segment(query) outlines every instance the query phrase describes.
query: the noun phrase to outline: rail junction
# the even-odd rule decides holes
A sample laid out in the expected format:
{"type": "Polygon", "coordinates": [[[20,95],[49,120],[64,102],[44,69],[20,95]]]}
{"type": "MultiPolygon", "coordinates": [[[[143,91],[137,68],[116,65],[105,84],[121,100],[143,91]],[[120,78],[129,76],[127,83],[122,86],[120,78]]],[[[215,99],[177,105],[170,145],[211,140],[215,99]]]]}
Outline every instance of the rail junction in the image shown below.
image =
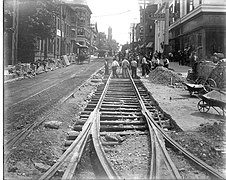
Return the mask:
{"type": "Polygon", "coordinates": [[[51,179],[60,168],[64,167],[65,171],[62,175],[61,179],[74,179],[76,176],[76,170],[88,145],[92,152],[93,168],[95,176],[99,178],[110,179],[127,179],[130,177],[117,167],[121,165],[115,165],[113,159],[118,157],[112,157],[109,153],[116,146],[123,146],[123,137],[129,135],[137,134],[142,139],[146,139],[148,153],[145,154],[146,167],[142,174],[142,179],[156,179],[163,178],[182,179],[180,173],[172,161],[168,152],[166,146],[170,147],[176,151],[182,153],[186,159],[199,167],[212,178],[224,179],[223,175],[220,174],[211,167],[184,149],[167,135],[166,131],[178,128],[175,123],[161,112],[158,108],[145,87],[139,79],[132,79],[131,76],[127,79],[114,79],[110,76],[104,79],[104,84],[100,85],[85,109],[81,114],[79,119],[74,126],[72,131],[68,133],[67,139],[65,143],[66,149],[62,156],[58,160],[49,170],[40,177],[40,179],[51,179]],[[105,137],[113,136],[118,137],[118,141],[105,141],[105,137]]]}

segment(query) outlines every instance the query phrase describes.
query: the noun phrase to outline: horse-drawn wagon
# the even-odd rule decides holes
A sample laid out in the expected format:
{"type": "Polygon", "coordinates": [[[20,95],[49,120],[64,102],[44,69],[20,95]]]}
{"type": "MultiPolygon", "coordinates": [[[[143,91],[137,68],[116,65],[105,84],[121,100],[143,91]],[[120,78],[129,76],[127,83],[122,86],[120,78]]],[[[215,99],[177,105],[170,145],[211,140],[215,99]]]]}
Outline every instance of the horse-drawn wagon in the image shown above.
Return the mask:
{"type": "Polygon", "coordinates": [[[77,63],[80,64],[81,64],[85,62],[90,63],[90,56],[88,50],[89,50],[88,46],[80,45],[78,47],[78,52],[77,56],[76,60],[77,58],[77,63]]]}

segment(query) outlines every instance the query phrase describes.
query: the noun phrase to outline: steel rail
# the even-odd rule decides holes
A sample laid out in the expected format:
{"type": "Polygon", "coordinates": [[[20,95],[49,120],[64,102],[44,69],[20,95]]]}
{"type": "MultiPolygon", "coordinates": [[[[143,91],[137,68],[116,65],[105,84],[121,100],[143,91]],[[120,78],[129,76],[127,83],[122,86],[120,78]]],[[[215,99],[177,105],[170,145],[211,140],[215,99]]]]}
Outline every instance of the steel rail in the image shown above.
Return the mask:
{"type": "MultiPolygon", "coordinates": [[[[109,84],[111,75],[110,75],[107,82],[105,86],[105,88],[95,108],[91,113],[88,119],[84,125],[82,129],[82,133],[81,131],[76,139],[60,158],[57,163],[54,164],[45,174],[40,177],[40,180],[46,180],[50,179],[63,164],[66,163],[69,165],[63,175],[62,179],[72,179],[77,166],[80,161],[82,155],[92,128],[93,127],[93,123],[97,125],[97,113],[99,116],[99,110],[103,99],[106,93],[108,84],[109,84]],[[68,162],[67,158],[72,154],[73,154],[69,162],[68,162]]],[[[111,167],[109,162],[108,162],[104,153],[98,150],[100,149],[96,148],[96,152],[104,170],[108,173],[106,173],[112,180],[111,176],[112,177],[120,179],[118,177],[111,167]],[[110,171],[112,175],[109,174],[110,171]]],[[[103,148],[99,140],[99,144],[103,151],[103,148]]],[[[96,137],[95,134],[94,137],[96,137]]],[[[94,128],[96,127],[95,125],[94,128]]]]}
{"type": "Polygon", "coordinates": [[[109,179],[120,179],[118,174],[114,171],[107,158],[106,157],[103,146],[102,145],[100,137],[100,112],[101,105],[106,94],[109,86],[112,75],[112,73],[111,73],[106,83],[105,87],[103,91],[96,107],[96,109],[97,115],[94,123],[93,124],[91,134],[92,132],[92,137],[94,148],[95,151],[99,160],[104,171],[104,173],[107,177],[109,179]]]}
{"type": "MultiPolygon", "coordinates": [[[[76,153],[75,151],[75,147],[77,151],[77,148],[78,144],[81,145],[80,142],[83,141],[84,143],[84,137],[88,136],[90,133],[91,128],[93,121],[93,117],[95,114],[94,110],[90,115],[88,119],[85,123],[83,127],[81,132],[80,132],[78,136],[75,140],[70,146],[63,154],[53,166],[44,174],[38,179],[41,180],[47,180],[51,178],[63,164],[68,162],[67,159],[71,154],[72,153],[76,153]]],[[[78,160],[79,162],[79,159],[78,160]]]]}
{"type": "MultiPolygon", "coordinates": [[[[100,113],[98,113],[97,118],[92,127],[92,137],[94,148],[96,152],[98,158],[104,171],[104,173],[108,180],[109,179],[120,179],[119,175],[114,171],[107,158],[106,157],[103,146],[102,145],[100,137],[100,113]]],[[[102,176],[101,178],[103,178],[102,176]]]]}
{"type": "MultiPolygon", "coordinates": [[[[165,139],[167,141],[174,147],[179,151],[183,153],[184,155],[195,163],[199,166],[203,168],[205,170],[209,172],[209,174],[215,178],[220,179],[225,179],[225,178],[222,174],[218,172],[213,168],[200,159],[196,157],[192,154],[189,152],[175,141],[165,133],[163,129],[159,127],[159,125],[151,118],[150,118],[153,123],[161,133],[162,135],[165,139]]],[[[152,117],[151,116],[150,112],[146,112],[147,116],[150,117],[152,117]]]]}
{"type": "MultiPolygon", "coordinates": [[[[11,138],[5,143],[4,148],[5,158],[5,162],[7,162],[9,158],[12,153],[10,150],[11,149],[15,146],[16,146],[28,136],[32,130],[44,122],[46,120],[40,120],[42,121],[34,122],[28,125],[22,130],[18,132],[11,138]],[[10,152],[5,152],[8,151],[10,152]]],[[[89,79],[88,79],[77,88],[73,90],[70,94],[63,98],[58,101],[57,105],[60,104],[62,104],[64,102],[74,93],[88,81],[92,78],[92,76],[102,69],[103,69],[104,66],[103,66],[97,70],[93,73],[89,79]]]]}
{"type": "Polygon", "coordinates": [[[88,138],[90,133],[90,127],[88,132],[87,130],[87,132],[78,143],[76,147],[75,147],[73,151],[73,155],[68,164],[68,166],[66,170],[63,175],[62,179],[69,180],[73,179],[74,173],[75,170],[77,166],[80,161],[82,155],[85,147],[87,143],[88,138]]]}
{"type": "Polygon", "coordinates": [[[148,124],[150,136],[155,136],[150,139],[155,141],[153,143],[152,141],[152,146],[155,146],[150,148],[153,150],[152,155],[151,165],[153,165],[153,167],[151,167],[150,172],[149,178],[152,179],[156,179],[160,178],[159,175],[160,174],[159,169],[159,164],[157,156],[161,155],[158,153],[162,152],[161,153],[164,158],[164,161],[173,179],[181,179],[181,177],[178,171],[167,152],[163,143],[160,139],[160,136],[156,128],[150,119],[153,119],[154,122],[154,120],[153,118],[146,115],[146,111],[147,113],[148,111],[140,94],[133,79],[132,78],[130,73],[128,72],[130,80],[131,80],[133,87],[136,93],[140,103],[142,110],[141,110],[143,115],[144,115],[146,120],[148,124]]]}
{"type": "Polygon", "coordinates": [[[4,149],[4,153],[6,153],[5,158],[5,162],[7,162],[11,154],[12,154],[11,149],[19,144],[23,140],[27,137],[34,128],[38,126],[44,122],[44,120],[42,120],[38,122],[34,122],[26,127],[21,131],[20,131],[13,136],[14,137],[10,139],[10,140],[6,142],[4,149]],[[7,154],[6,151],[9,151],[7,154]]]}
{"type": "MultiPolygon", "coordinates": [[[[153,178],[158,177],[157,170],[156,171],[157,167],[158,169],[159,163],[157,156],[153,156],[155,157],[152,157],[151,162],[150,166],[151,165],[149,174],[147,175],[151,178],[149,179],[155,179],[153,178]]],[[[151,150],[152,154],[156,154],[158,151],[158,146],[156,146],[156,137],[154,136],[154,132],[151,130],[150,130],[151,146],[151,150]]],[[[151,128],[149,124],[148,125],[149,129],[151,129],[151,128]]]]}
{"type": "MultiPolygon", "coordinates": [[[[175,141],[165,133],[163,129],[158,125],[152,117],[151,113],[147,110],[146,106],[142,103],[142,109],[144,109],[144,111],[148,118],[160,132],[165,140],[167,141],[174,147],[181,152],[188,158],[208,172],[215,178],[220,179],[225,179],[224,175],[218,172],[213,168],[200,159],[196,157],[192,154],[189,152],[175,141]]],[[[139,99],[143,102],[143,100],[139,94],[139,92],[135,85],[134,81],[132,81],[134,85],[135,89],[137,89],[139,99]]],[[[130,79],[132,80],[130,73],[130,79]]]]}
{"type": "MultiPolygon", "coordinates": [[[[154,152],[157,153],[158,151],[159,153],[160,151],[164,158],[164,162],[167,168],[168,169],[172,179],[182,179],[182,178],[179,173],[179,172],[174,164],[171,159],[166,149],[165,150],[165,145],[161,139],[158,129],[155,127],[147,115],[143,112],[145,117],[147,120],[149,127],[153,132],[154,137],[155,141],[155,146],[159,147],[157,148],[159,149],[154,152]]],[[[156,172],[152,171],[151,170],[150,177],[152,179],[160,179],[158,169],[160,168],[155,168],[156,172]]],[[[154,158],[158,161],[159,158],[157,158],[155,157],[160,155],[156,154],[154,158]]],[[[160,167],[160,165],[155,165],[158,167],[160,167]]]]}

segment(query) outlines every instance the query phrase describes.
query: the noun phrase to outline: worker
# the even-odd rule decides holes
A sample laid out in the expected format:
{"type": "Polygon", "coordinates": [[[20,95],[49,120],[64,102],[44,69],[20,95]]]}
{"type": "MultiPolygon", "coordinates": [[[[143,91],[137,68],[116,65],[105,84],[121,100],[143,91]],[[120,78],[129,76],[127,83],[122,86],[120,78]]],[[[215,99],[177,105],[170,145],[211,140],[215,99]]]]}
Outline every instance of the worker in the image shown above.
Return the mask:
{"type": "Polygon", "coordinates": [[[153,69],[154,69],[160,65],[160,61],[158,57],[159,56],[153,56],[152,63],[153,61],[153,69]]]}
{"type": "Polygon", "coordinates": [[[164,55],[163,56],[163,61],[164,65],[162,65],[166,68],[170,67],[169,66],[169,62],[168,58],[164,55]]]}
{"type": "Polygon", "coordinates": [[[132,78],[137,78],[137,62],[134,58],[131,62],[132,78]]]}
{"type": "Polygon", "coordinates": [[[105,66],[105,75],[108,75],[109,73],[109,64],[107,59],[105,59],[104,68],[105,66]]]}
{"type": "Polygon", "coordinates": [[[119,78],[117,72],[117,68],[119,67],[119,63],[117,62],[116,58],[114,58],[112,64],[112,65],[113,78],[117,77],[118,78],[119,78]]]}
{"type": "Polygon", "coordinates": [[[122,62],[122,78],[126,78],[129,77],[128,74],[128,70],[130,65],[129,61],[125,58],[124,59],[122,62]]]}
{"type": "Polygon", "coordinates": [[[144,55],[141,62],[142,70],[142,76],[145,76],[147,68],[147,61],[145,56],[144,55]]]}

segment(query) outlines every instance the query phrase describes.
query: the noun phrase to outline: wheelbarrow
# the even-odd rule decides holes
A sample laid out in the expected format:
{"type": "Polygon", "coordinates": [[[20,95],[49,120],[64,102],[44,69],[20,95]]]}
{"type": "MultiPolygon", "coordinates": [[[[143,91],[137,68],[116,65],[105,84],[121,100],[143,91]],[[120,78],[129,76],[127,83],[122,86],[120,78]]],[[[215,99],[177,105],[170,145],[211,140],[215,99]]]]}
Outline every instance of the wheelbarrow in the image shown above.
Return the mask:
{"type": "Polygon", "coordinates": [[[221,109],[223,113],[223,117],[225,117],[226,100],[226,94],[225,92],[213,90],[214,91],[212,91],[200,96],[201,100],[198,102],[197,106],[199,111],[203,113],[207,113],[211,106],[214,109],[221,115],[221,114],[217,109],[217,108],[221,109]]]}
{"type": "Polygon", "coordinates": [[[206,89],[205,89],[204,85],[200,84],[195,84],[182,82],[184,83],[181,83],[185,85],[185,89],[189,91],[190,96],[191,96],[195,93],[199,94],[203,94],[207,93],[206,89]]]}

